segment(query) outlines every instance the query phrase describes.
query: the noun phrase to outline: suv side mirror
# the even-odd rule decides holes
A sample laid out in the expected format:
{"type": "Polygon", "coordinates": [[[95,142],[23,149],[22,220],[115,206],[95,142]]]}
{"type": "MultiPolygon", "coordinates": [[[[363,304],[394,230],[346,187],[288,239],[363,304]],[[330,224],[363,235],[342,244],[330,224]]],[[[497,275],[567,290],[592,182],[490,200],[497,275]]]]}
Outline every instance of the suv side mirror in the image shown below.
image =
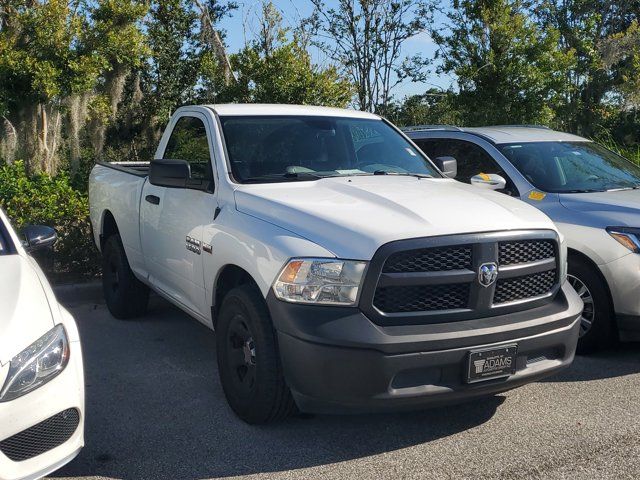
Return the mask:
{"type": "Polygon", "coordinates": [[[149,181],[152,185],[176,188],[186,188],[187,182],[191,176],[191,170],[190,165],[187,161],[181,160],[156,159],[150,163],[149,181]]]}
{"type": "Polygon", "coordinates": [[[455,178],[457,174],[457,161],[454,157],[450,156],[442,156],[434,159],[434,161],[439,170],[448,178],[455,178]]]}
{"type": "Polygon", "coordinates": [[[505,188],[506,184],[505,178],[499,175],[495,174],[489,174],[481,173],[470,178],[470,180],[472,185],[487,189],[494,190],[501,190],[505,188]]]}
{"type": "Polygon", "coordinates": [[[25,238],[23,245],[25,249],[29,252],[46,249],[52,247],[57,240],[57,235],[54,229],[50,227],[41,225],[28,225],[23,230],[23,234],[25,238]]]}

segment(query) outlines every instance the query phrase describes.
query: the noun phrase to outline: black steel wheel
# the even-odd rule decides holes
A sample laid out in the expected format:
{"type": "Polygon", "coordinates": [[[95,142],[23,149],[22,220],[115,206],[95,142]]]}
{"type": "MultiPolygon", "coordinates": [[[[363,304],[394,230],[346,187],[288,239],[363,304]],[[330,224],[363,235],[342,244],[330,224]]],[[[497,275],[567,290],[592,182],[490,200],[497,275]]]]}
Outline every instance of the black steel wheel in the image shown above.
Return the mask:
{"type": "Polygon", "coordinates": [[[109,237],[105,242],[102,252],[102,274],[103,292],[106,304],[111,314],[118,319],[128,319],[143,315],[147,308],[149,293],[148,287],[138,280],[131,270],[119,235],[115,234],[109,237]]]}
{"type": "Polygon", "coordinates": [[[282,420],[291,414],[296,408],[289,389],[285,382],[277,343],[277,339],[265,301],[255,285],[243,285],[232,290],[224,297],[216,327],[216,342],[218,370],[224,393],[230,406],[239,418],[250,424],[262,424],[282,420]]]}

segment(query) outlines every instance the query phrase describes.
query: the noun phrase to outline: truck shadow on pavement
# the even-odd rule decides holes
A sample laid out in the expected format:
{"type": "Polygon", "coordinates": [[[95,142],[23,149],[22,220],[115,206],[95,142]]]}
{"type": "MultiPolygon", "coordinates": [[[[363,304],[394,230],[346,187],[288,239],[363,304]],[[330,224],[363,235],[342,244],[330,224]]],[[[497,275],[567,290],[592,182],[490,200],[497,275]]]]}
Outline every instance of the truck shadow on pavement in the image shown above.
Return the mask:
{"type": "Polygon", "coordinates": [[[77,459],[56,473],[53,477],[107,477],[117,479],[197,479],[274,472],[324,465],[396,450],[436,440],[479,425],[489,420],[505,398],[498,396],[470,404],[403,414],[294,418],[277,425],[255,427],[246,425],[235,417],[227,405],[217,377],[214,335],[205,327],[156,298],[146,317],[135,321],[119,321],[112,318],[103,305],[81,305],[72,309],[79,325],[84,349],[86,386],[86,445],[77,459]]]}
{"type": "Polygon", "coordinates": [[[628,375],[640,373],[640,343],[622,343],[603,351],[588,355],[578,355],[570,368],[562,372],[543,381],[548,382],[578,382],[620,377],[628,375]]]}

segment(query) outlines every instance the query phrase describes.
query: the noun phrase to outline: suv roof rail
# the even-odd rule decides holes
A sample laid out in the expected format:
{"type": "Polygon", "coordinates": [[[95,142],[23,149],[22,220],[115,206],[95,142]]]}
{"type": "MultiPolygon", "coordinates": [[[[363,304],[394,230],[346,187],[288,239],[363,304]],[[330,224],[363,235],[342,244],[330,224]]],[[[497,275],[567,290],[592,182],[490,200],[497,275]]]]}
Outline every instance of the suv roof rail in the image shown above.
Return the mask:
{"type": "Polygon", "coordinates": [[[540,129],[551,130],[551,128],[547,126],[543,125],[527,124],[505,124],[503,125],[497,125],[487,126],[487,128],[494,127],[492,128],[499,127],[512,127],[525,128],[540,129]]]}
{"type": "Polygon", "coordinates": [[[435,124],[433,125],[419,125],[403,127],[402,126],[401,130],[407,132],[413,131],[428,130],[436,129],[440,130],[457,131],[462,131],[462,129],[456,126],[443,124],[435,124]]]}

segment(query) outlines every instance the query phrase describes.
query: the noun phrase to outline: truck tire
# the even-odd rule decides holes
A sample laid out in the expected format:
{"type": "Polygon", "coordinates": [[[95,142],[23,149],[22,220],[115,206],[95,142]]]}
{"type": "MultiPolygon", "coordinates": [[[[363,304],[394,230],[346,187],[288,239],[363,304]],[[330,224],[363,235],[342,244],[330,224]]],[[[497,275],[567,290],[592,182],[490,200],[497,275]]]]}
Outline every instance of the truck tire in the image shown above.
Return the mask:
{"type": "Polygon", "coordinates": [[[138,280],[131,270],[119,234],[113,234],[105,242],[102,254],[102,273],[103,291],[106,304],[111,314],[118,319],[129,319],[143,315],[147,308],[149,293],[148,287],[138,280]]]}
{"type": "Polygon", "coordinates": [[[289,389],[285,382],[275,333],[265,301],[254,285],[242,285],[230,291],[223,299],[216,330],[217,360],[220,379],[228,403],[238,417],[249,424],[263,424],[283,420],[295,410],[295,405],[289,389]]]}
{"type": "Polygon", "coordinates": [[[577,351],[581,354],[587,354],[610,346],[616,338],[616,331],[614,321],[614,315],[608,291],[603,280],[594,267],[582,259],[574,257],[569,259],[567,280],[583,300],[585,304],[581,319],[581,328],[577,351]]]}

